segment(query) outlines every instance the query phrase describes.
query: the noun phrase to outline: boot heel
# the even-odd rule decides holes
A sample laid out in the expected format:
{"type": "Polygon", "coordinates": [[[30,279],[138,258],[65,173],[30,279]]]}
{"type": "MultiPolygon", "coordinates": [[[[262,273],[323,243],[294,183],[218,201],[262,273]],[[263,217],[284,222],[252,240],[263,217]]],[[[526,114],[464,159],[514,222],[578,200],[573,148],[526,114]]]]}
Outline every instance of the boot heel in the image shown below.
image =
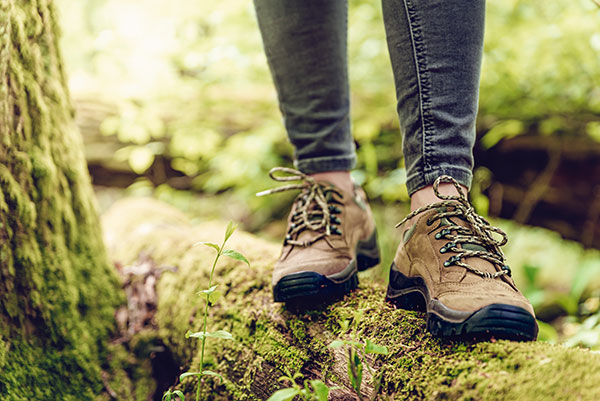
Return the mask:
{"type": "Polygon", "coordinates": [[[371,236],[367,239],[363,241],[358,241],[356,251],[357,267],[359,271],[363,271],[375,266],[380,263],[380,254],[377,239],[377,233],[375,229],[371,236]]]}

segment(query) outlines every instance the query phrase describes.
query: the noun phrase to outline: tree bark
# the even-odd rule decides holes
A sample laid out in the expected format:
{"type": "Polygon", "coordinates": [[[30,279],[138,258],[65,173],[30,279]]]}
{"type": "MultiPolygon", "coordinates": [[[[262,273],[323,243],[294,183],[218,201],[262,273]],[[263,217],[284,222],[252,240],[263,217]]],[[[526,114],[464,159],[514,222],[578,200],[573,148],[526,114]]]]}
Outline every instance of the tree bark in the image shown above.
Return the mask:
{"type": "MultiPolygon", "coordinates": [[[[371,358],[368,364],[382,374],[381,390],[375,395],[365,367],[362,396],[383,400],[420,400],[429,399],[452,400],[538,400],[542,399],[579,400],[600,400],[600,356],[596,353],[538,342],[522,343],[503,341],[474,344],[459,342],[443,342],[426,334],[423,315],[392,308],[383,301],[385,285],[363,274],[359,290],[330,306],[316,311],[296,313],[271,302],[270,271],[279,251],[279,246],[242,232],[236,232],[227,246],[242,252],[250,260],[250,266],[225,258],[217,265],[214,282],[225,294],[209,311],[208,331],[223,329],[232,333],[236,341],[208,339],[207,368],[224,375],[223,382],[207,380],[201,398],[205,400],[265,400],[282,385],[277,379],[287,370],[291,373],[300,372],[305,380],[319,379],[331,386],[340,386],[330,395],[330,400],[356,400],[347,373],[347,349],[332,349],[327,345],[337,339],[356,339],[364,343],[367,339],[389,348],[389,354],[371,358]],[[339,322],[350,321],[350,329],[343,333],[339,322]]],[[[192,246],[198,241],[222,242],[225,224],[215,223],[191,224],[188,217],[162,203],[148,199],[129,199],[118,202],[104,216],[105,241],[112,258],[122,264],[134,264],[141,254],[174,271],[163,273],[157,285],[158,300],[155,320],[158,336],[174,355],[182,371],[197,371],[199,364],[199,340],[185,337],[187,330],[201,331],[203,303],[197,292],[207,287],[208,276],[215,252],[206,246],[192,246]]],[[[195,379],[185,379],[177,387],[186,391],[186,399],[193,399],[195,379]]]]}
{"type": "Polygon", "coordinates": [[[116,273],[108,262],[100,233],[93,194],[83,155],[82,141],[75,126],[58,45],[58,30],[52,0],[0,0],[0,356],[0,400],[93,400],[104,390],[101,365],[106,359],[108,337],[114,326],[114,309],[123,299],[116,273]]]}

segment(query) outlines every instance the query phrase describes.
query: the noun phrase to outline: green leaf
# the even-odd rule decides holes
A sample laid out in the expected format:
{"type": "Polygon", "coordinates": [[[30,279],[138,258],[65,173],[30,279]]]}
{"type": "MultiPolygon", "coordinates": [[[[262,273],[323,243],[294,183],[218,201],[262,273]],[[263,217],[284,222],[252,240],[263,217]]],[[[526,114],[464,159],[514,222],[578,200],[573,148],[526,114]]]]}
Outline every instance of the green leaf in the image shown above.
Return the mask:
{"type": "Polygon", "coordinates": [[[224,330],[218,330],[216,331],[211,333],[207,333],[206,336],[209,337],[223,339],[230,340],[234,340],[232,334],[224,330]]]}
{"type": "Polygon", "coordinates": [[[205,337],[205,333],[203,332],[192,332],[188,330],[185,335],[185,338],[191,338],[189,337],[197,338],[201,339],[205,337]]]}
{"type": "Polygon", "coordinates": [[[193,244],[192,246],[203,245],[210,247],[214,249],[218,252],[220,252],[221,249],[220,246],[211,242],[201,241],[193,244]]]}
{"type": "Polygon", "coordinates": [[[250,265],[247,259],[240,253],[234,250],[229,249],[225,249],[222,254],[236,260],[241,261],[245,263],[249,266],[250,265]]]}
{"type": "Polygon", "coordinates": [[[178,390],[177,390],[173,392],[173,394],[178,396],[179,397],[181,401],[185,401],[185,397],[182,391],[178,390]]]}
{"type": "Polygon", "coordinates": [[[367,343],[365,348],[365,352],[367,353],[376,354],[386,355],[388,354],[388,350],[386,346],[381,346],[374,343],[367,339],[367,343]]]}
{"type": "Polygon", "coordinates": [[[214,305],[222,295],[223,293],[220,291],[214,291],[213,293],[209,294],[208,299],[211,305],[214,305]]]}
{"type": "Polygon", "coordinates": [[[317,401],[328,401],[329,391],[330,393],[330,388],[326,385],[320,380],[311,380],[310,383],[314,391],[314,395],[317,401]]]}
{"type": "Polygon", "coordinates": [[[525,127],[522,121],[516,120],[506,120],[498,123],[489,130],[479,142],[484,146],[485,150],[490,148],[497,144],[500,140],[504,139],[508,139],[517,136],[525,131],[525,127]]]}
{"type": "Polygon", "coordinates": [[[198,292],[198,294],[210,294],[214,292],[218,286],[219,285],[215,285],[207,289],[203,290],[198,292]]]}
{"type": "Polygon", "coordinates": [[[222,381],[223,380],[223,376],[220,374],[219,373],[208,370],[204,370],[202,373],[202,375],[209,376],[217,377],[218,378],[222,381]]]}
{"type": "Polygon", "coordinates": [[[211,305],[214,305],[222,295],[221,291],[216,290],[217,286],[216,284],[208,289],[204,290],[198,292],[198,295],[203,295],[203,294],[208,296],[208,300],[211,305]]]}
{"type": "Polygon", "coordinates": [[[162,401],[172,401],[172,394],[171,390],[169,390],[163,394],[162,401]]]}
{"type": "Polygon", "coordinates": [[[182,374],[181,374],[179,378],[180,381],[188,377],[192,377],[190,376],[196,377],[201,376],[201,373],[199,372],[186,372],[182,374]]]}
{"type": "Polygon", "coordinates": [[[192,337],[201,339],[205,337],[210,338],[217,338],[221,339],[234,340],[233,336],[228,332],[224,330],[218,330],[214,332],[192,332],[188,331],[185,336],[188,338],[192,337]]]}
{"type": "Polygon", "coordinates": [[[585,290],[592,281],[592,279],[600,274],[600,260],[596,259],[589,259],[578,266],[572,281],[570,295],[574,300],[578,302],[583,294],[585,290]]]}
{"type": "Polygon", "coordinates": [[[236,230],[237,226],[233,221],[230,221],[227,226],[225,235],[225,239],[224,242],[226,242],[231,236],[234,232],[236,230]]]}
{"type": "Polygon", "coordinates": [[[547,323],[537,320],[539,331],[538,337],[538,341],[548,342],[554,344],[558,341],[558,333],[555,328],[551,325],[547,323]]]}
{"type": "Polygon", "coordinates": [[[338,321],[339,326],[340,324],[341,331],[345,333],[346,332],[349,330],[350,321],[346,319],[347,320],[344,320],[338,321]]]}
{"type": "Polygon", "coordinates": [[[539,287],[538,283],[537,282],[537,277],[539,273],[540,269],[539,266],[537,266],[529,264],[525,264],[524,263],[523,268],[524,275],[527,281],[527,285],[530,287],[539,287]]]}
{"type": "Polygon", "coordinates": [[[272,395],[269,397],[267,401],[291,401],[295,396],[299,394],[300,390],[296,388],[287,388],[285,389],[281,389],[277,391],[272,395]]]}
{"type": "Polygon", "coordinates": [[[329,347],[332,348],[338,348],[344,345],[345,343],[344,341],[340,340],[335,340],[329,344],[329,347]]]}

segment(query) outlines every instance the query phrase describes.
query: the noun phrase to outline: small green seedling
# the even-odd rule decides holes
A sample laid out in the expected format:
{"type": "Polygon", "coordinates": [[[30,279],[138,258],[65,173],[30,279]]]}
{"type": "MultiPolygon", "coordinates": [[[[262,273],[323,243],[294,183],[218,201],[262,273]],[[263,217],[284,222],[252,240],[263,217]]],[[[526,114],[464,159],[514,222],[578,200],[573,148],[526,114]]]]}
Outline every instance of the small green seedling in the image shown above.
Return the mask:
{"type": "Polygon", "coordinates": [[[182,391],[178,390],[173,391],[169,389],[167,392],[165,392],[162,398],[162,401],[177,401],[177,397],[178,397],[180,401],[185,401],[185,397],[182,391]]]}
{"type": "Polygon", "coordinates": [[[286,370],[287,375],[282,376],[278,380],[282,382],[286,381],[290,382],[291,387],[281,389],[272,394],[267,401],[290,401],[298,396],[301,400],[312,401],[327,401],[329,396],[329,392],[337,387],[330,388],[320,380],[303,381],[303,387],[296,383],[296,379],[300,379],[304,376],[300,373],[296,373],[292,375],[286,370]]]}
{"type": "MultiPolygon", "coordinates": [[[[368,363],[366,356],[368,354],[373,354],[388,355],[388,348],[377,344],[368,339],[364,342],[359,339],[357,333],[358,322],[362,319],[362,314],[359,310],[355,315],[353,321],[354,325],[352,340],[336,340],[329,344],[329,348],[339,348],[344,346],[348,346],[348,376],[352,386],[360,401],[364,401],[364,397],[362,396],[361,389],[363,378],[363,370],[365,366],[372,377],[373,391],[370,400],[375,400],[380,388],[382,376],[382,372],[377,373],[368,363]]],[[[349,328],[349,323],[346,319],[339,322],[342,332],[347,332],[349,328]]]]}
{"type": "MultiPolygon", "coordinates": [[[[207,246],[214,249],[217,253],[212,265],[207,288],[197,293],[204,298],[205,302],[202,331],[198,332],[187,331],[186,338],[197,338],[201,340],[201,348],[200,369],[196,372],[186,372],[180,375],[180,381],[188,377],[197,377],[198,381],[196,391],[196,401],[200,399],[201,381],[202,376],[210,376],[222,380],[223,378],[219,373],[204,369],[205,344],[207,338],[230,340],[234,340],[232,334],[224,330],[219,330],[212,332],[207,332],[208,314],[208,308],[216,303],[222,294],[213,283],[214,272],[220,257],[225,256],[229,257],[235,260],[243,262],[249,265],[248,261],[240,252],[230,249],[225,249],[226,243],[237,227],[230,221],[226,230],[224,239],[221,246],[210,242],[199,242],[194,244],[194,246],[201,245],[207,246]]],[[[185,401],[183,393],[178,390],[173,392],[170,390],[163,395],[163,401],[175,401],[175,396],[179,397],[181,401],[185,401]]]]}

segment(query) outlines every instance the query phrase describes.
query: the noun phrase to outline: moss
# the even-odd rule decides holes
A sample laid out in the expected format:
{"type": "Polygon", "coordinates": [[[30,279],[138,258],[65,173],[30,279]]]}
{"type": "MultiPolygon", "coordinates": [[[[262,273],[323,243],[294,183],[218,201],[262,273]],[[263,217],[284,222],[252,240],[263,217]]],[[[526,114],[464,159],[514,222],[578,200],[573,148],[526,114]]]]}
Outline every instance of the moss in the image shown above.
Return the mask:
{"type": "Polygon", "coordinates": [[[123,299],[119,283],[109,263],[103,246],[89,177],[86,169],[81,142],[72,120],[72,112],[57,44],[55,13],[50,1],[7,0],[0,4],[0,98],[0,130],[3,134],[0,150],[0,315],[1,359],[0,400],[94,399],[104,388],[100,366],[109,354],[106,344],[114,325],[113,310],[123,299]]]}
{"type": "MultiPolygon", "coordinates": [[[[393,309],[383,301],[385,287],[364,277],[360,290],[322,310],[296,315],[272,303],[270,284],[271,267],[280,247],[238,231],[231,239],[230,247],[242,251],[251,262],[251,267],[226,259],[217,267],[215,282],[226,294],[211,311],[209,330],[224,329],[232,332],[237,341],[207,341],[210,368],[224,375],[224,383],[207,380],[211,392],[205,391],[202,399],[221,400],[264,400],[280,387],[277,380],[285,371],[300,372],[308,379],[318,378],[341,387],[335,399],[353,399],[346,371],[345,354],[337,354],[327,347],[332,340],[356,335],[365,342],[367,338],[387,346],[390,352],[387,356],[378,355],[370,360],[371,365],[384,371],[380,396],[393,395],[395,399],[425,400],[430,399],[462,400],[535,399],[600,400],[600,357],[594,353],[541,343],[488,342],[484,343],[443,342],[426,334],[423,314],[393,309]],[[339,321],[356,319],[350,333],[341,333],[339,321]]],[[[195,292],[206,287],[213,252],[209,248],[190,246],[197,241],[219,242],[226,224],[205,223],[199,226],[191,226],[184,215],[157,201],[128,199],[115,205],[104,218],[110,252],[122,263],[131,263],[141,251],[150,252],[157,263],[178,267],[177,273],[164,273],[158,285],[159,303],[156,317],[160,337],[174,352],[184,371],[198,369],[198,342],[185,339],[184,334],[188,329],[196,330],[200,328],[201,302],[195,292]],[[136,237],[135,243],[123,246],[123,238],[136,237]]],[[[191,379],[179,386],[191,396],[195,382],[191,379]]]]}
{"type": "Polygon", "coordinates": [[[119,400],[146,401],[152,398],[156,388],[156,384],[148,373],[152,371],[150,360],[147,355],[137,356],[135,351],[128,349],[123,344],[110,344],[108,348],[108,357],[105,363],[105,372],[106,384],[114,394],[105,394],[97,400],[99,401],[116,399],[119,400]]]}

